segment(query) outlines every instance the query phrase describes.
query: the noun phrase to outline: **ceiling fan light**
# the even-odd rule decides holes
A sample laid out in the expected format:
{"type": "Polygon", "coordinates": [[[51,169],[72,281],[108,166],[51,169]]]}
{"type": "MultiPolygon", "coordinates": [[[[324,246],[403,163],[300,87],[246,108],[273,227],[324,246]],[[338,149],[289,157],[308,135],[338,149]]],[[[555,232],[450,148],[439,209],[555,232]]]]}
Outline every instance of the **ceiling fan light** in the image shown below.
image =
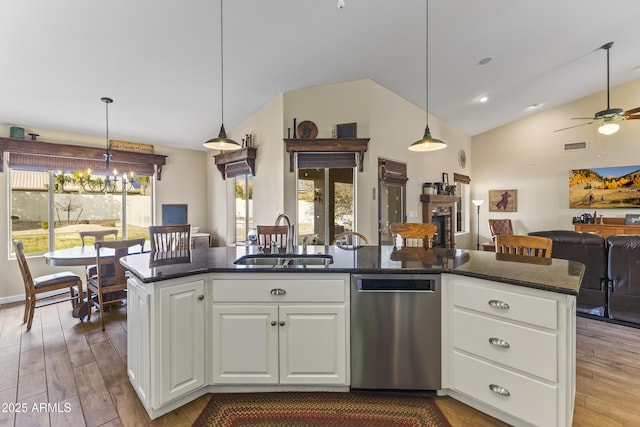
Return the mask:
{"type": "Polygon", "coordinates": [[[427,124],[423,138],[411,144],[408,148],[411,151],[423,152],[440,150],[445,148],[448,146],[442,140],[436,139],[431,136],[430,131],[427,124]]]}
{"type": "Polygon", "coordinates": [[[615,123],[607,122],[609,123],[604,123],[598,128],[598,132],[603,135],[611,135],[617,132],[620,128],[619,124],[615,123]]]}
{"type": "Polygon", "coordinates": [[[218,137],[209,140],[204,143],[204,147],[211,149],[222,150],[226,151],[235,150],[242,148],[239,143],[231,139],[227,138],[226,132],[223,124],[222,125],[218,137]]]}

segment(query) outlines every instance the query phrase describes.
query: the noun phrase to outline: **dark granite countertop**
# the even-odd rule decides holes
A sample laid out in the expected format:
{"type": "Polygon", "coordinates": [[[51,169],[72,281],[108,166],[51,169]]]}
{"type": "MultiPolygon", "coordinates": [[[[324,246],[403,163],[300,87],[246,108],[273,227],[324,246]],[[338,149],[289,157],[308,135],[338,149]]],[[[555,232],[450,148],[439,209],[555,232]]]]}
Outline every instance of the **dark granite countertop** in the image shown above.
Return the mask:
{"type": "Polygon", "coordinates": [[[234,261],[244,255],[257,253],[257,247],[220,247],[205,249],[196,249],[179,253],[147,253],[130,255],[121,259],[121,263],[136,277],[143,282],[147,283],[205,273],[228,272],[256,273],[283,272],[299,273],[308,272],[385,274],[394,273],[451,273],[577,296],[585,266],[580,263],[558,259],[546,259],[499,254],[476,250],[405,248],[397,250],[390,246],[368,246],[355,249],[344,249],[332,246],[309,246],[308,254],[328,254],[333,256],[334,263],[326,266],[320,265],[267,266],[263,265],[235,265],[234,261]]]}

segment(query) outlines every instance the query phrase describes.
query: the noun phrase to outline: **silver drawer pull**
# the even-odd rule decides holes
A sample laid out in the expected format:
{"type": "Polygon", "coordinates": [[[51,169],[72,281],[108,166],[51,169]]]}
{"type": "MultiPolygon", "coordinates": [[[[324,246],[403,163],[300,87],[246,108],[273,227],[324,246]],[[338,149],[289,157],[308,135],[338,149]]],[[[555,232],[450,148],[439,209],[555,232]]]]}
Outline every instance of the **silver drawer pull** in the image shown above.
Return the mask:
{"type": "Polygon", "coordinates": [[[275,288],[270,291],[271,295],[285,295],[286,293],[287,292],[283,289],[279,288],[275,288]]]}
{"type": "Polygon", "coordinates": [[[489,386],[490,390],[494,392],[503,396],[510,396],[510,392],[508,390],[501,386],[494,384],[490,384],[489,386]]]}
{"type": "Polygon", "coordinates": [[[489,300],[488,303],[491,307],[493,307],[501,309],[508,309],[510,308],[509,304],[503,301],[497,300],[489,300]]]}
{"type": "Polygon", "coordinates": [[[503,348],[510,348],[510,344],[506,341],[502,339],[493,337],[488,339],[489,343],[495,346],[503,348]]]}

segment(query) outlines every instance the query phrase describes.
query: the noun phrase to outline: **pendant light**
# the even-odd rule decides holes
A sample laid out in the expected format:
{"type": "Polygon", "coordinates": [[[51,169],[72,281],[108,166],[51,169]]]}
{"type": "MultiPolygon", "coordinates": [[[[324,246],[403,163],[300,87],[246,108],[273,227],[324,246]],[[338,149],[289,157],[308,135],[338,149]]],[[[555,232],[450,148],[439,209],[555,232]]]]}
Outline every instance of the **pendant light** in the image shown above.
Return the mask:
{"type": "Polygon", "coordinates": [[[447,144],[438,139],[433,138],[431,135],[428,124],[428,51],[429,47],[428,36],[428,31],[429,19],[428,6],[429,0],[426,0],[426,53],[425,57],[426,67],[426,90],[425,94],[426,102],[425,112],[426,120],[426,126],[423,138],[415,142],[408,147],[409,150],[414,151],[434,151],[446,148],[447,144]]]}
{"type": "Polygon", "coordinates": [[[113,103],[113,99],[106,97],[102,97],[101,100],[105,105],[105,110],[106,116],[105,120],[106,124],[106,151],[104,155],[106,163],[106,168],[107,182],[108,180],[110,166],[110,162],[111,156],[109,140],[109,119],[108,108],[110,103],[113,103]]]}
{"type": "Polygon", "coordinates": [[[222,6],[223,0],[220,0],[220,38],[221,46],[220,44],[221,60],[221,128],[218,137],[209,140],[204,143],[204,147],[211,149],[224,150],[226,151],[231,150],[236,150],[242,148],[239,143],[231,139],[227,138],[226,132],[224,126],[224,54],[223,31],[223,8],[222,6]]]}

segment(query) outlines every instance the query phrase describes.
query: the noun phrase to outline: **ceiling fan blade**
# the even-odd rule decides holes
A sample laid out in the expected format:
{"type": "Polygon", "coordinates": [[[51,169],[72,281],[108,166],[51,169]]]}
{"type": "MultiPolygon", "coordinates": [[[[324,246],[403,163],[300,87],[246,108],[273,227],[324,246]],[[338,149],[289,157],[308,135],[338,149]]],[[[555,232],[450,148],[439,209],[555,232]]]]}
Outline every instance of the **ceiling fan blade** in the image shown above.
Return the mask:
{"type": "Polygon", "coordinates": [[[581,124],[564,128],[560,129],[554,130],[554,132],[557,132],[566,130],[582,126],[591,124],[595,122],[596,121],[592,121],[590,122],[581,124]]]}
{"type": "Polygon", "coordinates": [[[597,120],[597,118],[593,117],[573,117],[575,118],[571,118],[571,120],[597,120]]]}
{"type": "Polygon", "coordinates": [[[634,115],[632,114],[639,113],[640,111],[640,107],[636,107],[636,108],[631,109],[624,112],[623,114],[627,116],[634,115]]]}
{"type": "Polygon", "coordinates": [[[631,115],[627,116],[626,120],[633,120],[640,119],[640,115],[631,115]]]}

